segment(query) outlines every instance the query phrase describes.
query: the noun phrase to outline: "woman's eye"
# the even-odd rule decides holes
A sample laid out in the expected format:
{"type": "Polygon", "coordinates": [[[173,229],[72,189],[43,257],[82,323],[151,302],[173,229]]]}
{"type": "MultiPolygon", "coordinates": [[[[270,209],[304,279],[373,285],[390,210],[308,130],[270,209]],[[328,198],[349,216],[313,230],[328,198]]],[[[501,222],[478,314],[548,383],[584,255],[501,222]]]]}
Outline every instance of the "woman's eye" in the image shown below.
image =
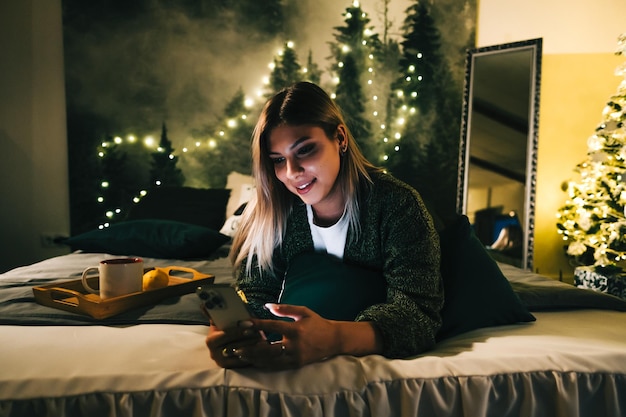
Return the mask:
{"type": "Polygon", "coordinates": [[[305,145],[298,149],[298,155],[306,155],[310,153],[314,150],[315,146],[312,144],[308,145],[305,145]]]}
{"type": "Polygon", "coordinates": [[[285,158],[281,157],[277,158],[271,158],[271,162],[275,165],[277,165],[285,161],[285,158]]]}

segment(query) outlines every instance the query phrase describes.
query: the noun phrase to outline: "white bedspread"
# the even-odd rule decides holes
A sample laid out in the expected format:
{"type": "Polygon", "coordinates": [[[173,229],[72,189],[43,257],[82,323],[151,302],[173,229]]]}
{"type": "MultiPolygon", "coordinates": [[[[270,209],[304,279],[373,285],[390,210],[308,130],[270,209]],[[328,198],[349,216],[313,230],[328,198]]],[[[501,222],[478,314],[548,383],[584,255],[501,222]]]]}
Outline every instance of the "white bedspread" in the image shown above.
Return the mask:
{"type": "MultiPolygon", "coordinates": [[[[225,371],[214,364],[204,344],[206,326],[149,324],[121,327],[93,326],[2,326],[0,349],[0,416],[249,416],[473,416],[626,416],[626,313],[600,310],[574,310],[534,313],[538,321],[527,324],[479,329],[442,342],[432,351],[408,360],[391,360],[378,356],[358,358],[343,356],[292,371],[264,372],[250,369],[225,371]]],[[[98,255],[72,254],[60,261],[52,259],[34,267],[27,267],[2,275],[0,279],[20,280],[45,277],[54,278],[93,264],[98,255]]],[[[185,264],[202,270],[211,265],[185,264]]]]}

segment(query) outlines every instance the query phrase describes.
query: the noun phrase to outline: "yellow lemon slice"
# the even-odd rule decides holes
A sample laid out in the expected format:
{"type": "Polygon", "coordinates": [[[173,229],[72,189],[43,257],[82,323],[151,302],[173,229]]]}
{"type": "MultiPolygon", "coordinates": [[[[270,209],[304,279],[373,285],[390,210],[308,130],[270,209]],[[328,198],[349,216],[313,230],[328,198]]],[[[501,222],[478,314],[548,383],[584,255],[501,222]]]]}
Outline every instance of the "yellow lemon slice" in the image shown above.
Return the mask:
{"type": "Polygon", "coordinates": [[[143,291],[152,290],[168,286],[169,281],[169,277],[167,273],[162,270],[158,269],[154,269],[147,272],[143,275],[143,291]]]}

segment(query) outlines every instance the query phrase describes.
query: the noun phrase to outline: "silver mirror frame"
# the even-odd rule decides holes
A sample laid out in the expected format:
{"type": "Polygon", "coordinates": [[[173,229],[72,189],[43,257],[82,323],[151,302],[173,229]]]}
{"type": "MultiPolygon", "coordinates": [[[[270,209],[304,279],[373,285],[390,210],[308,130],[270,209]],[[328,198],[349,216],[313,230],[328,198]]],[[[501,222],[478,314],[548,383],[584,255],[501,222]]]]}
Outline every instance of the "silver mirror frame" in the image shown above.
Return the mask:
{"type": "Polygon", "coordinates": [[[542,38],[483,47],[468,50],[466,57],[466,66],[459,158],[459,165],[457,183],[457,213],[467,214],[467,207],[469,188],[468,182],[469,174],[469,152],[473,105],[473,71],[476,59],[482,56],[504,53],[514,51],[528,50],[532,51],[530,98],[529,103],[529,112],[524,207],[524,218],[523,222],[524,238],[522,252],[522,269],[533,270],[533,264],[535,215],[535,203],[539,115],[542,48],[542,38]]]}

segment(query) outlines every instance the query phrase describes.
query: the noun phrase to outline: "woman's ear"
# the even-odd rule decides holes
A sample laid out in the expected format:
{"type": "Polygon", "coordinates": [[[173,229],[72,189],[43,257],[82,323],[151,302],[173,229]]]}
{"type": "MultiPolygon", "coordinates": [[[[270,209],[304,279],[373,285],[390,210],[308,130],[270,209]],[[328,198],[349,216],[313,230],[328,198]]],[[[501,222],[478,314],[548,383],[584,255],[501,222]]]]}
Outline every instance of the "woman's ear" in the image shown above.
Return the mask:
{"type": "Polygon", "coordinates": [[[340,149],[340,151],[342,154],[346,152],[348,147],[348,138],[346,132],[345,126],[340,124],[337,128],[336,137],[338,141],[340,149]]]}

